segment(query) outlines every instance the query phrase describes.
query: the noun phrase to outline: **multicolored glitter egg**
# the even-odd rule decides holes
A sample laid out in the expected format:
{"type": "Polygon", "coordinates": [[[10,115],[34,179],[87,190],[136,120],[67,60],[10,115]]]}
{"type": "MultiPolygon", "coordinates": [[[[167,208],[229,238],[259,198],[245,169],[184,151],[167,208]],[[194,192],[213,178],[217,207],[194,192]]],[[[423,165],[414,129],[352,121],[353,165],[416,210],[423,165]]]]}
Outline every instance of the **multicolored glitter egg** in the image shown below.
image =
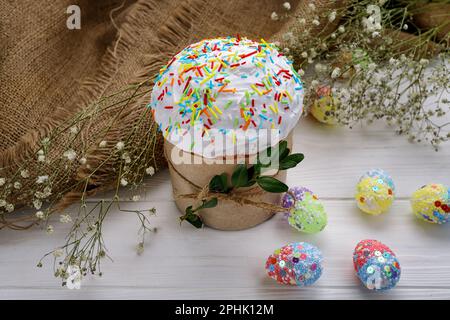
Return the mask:
{"type": "Polygon", "coordinates": [[[303,85],[300,77],[293,67],[292,62],[280,53],[275,45],[264,41],[256,42],[245,38],[227,37],[228,38],[206,39],[188,46],[170,60],[168,64],[162,68],[156,79],[149,105],[165,139],[185,151],[201,155],[208,158],[234,154],[235,150],[240,150],[244,147],[252,152],[265,149],[273,144],[272,140],[260,141],[259,134],[277,135],[278,140],[285,139],[295,126],[302,113],[303,95],[303,85]]]}
{"type": "Polygon", "coordinates": [[[414,192],[411,199],[411,204],[414,214],[419,218],[431,223],[442,224],[447,223],[450,219],[450,189],[441,184],[428,184],[414,192]]]}
{"type": "Polygon", "coordinates": [[[300,287],[312,285],[319,279],[322,273],[322,254],[318,248],[306,242],[301,242],[297,243],[293,243],[276,250],[266,261],[266,270],[269,276],[281,284],[302,286],[300,287]]]}
{"type": "Polygon", "coordinates": [[[400,281],[401,269],[399,262],[394,252],[386,245],[376,240],[362,240],[356,245],[353,256],[353,261],[355,270],[358,277],[365,287],[371,290],[387,290],[392,288],[400,281]]]}
{"type": "Polygon", "coordinates": [[[315,194],[309,189],[302,187],[293,187],[286,193],[284,195],[282,199],[282,207],[289,209],[285,214],[288,222],[293,228],[306,233],[316,233],[322,231],[327,224],[327,215],[323,205],[315,194]]]}
{"type": "Polygon", "coordinates": [[[332,96],[331,88],[328,86],[320,86],[316,91],[316,97],[313,102],[310,108],[310,111],[314,118],[320,122],[327,124],[333,125],[337,124],[337,121],[335,115],[336,108],[339,104],[339,100],[332,96]]]}
{"type": "Polygon", "coordinates": [[[392,178],[383,170],[379,169],[375,169],[367,172],[361,177],[356,187],[356,192],[355,197],[358,207],[364,212],[369,214],[376,215],[386,212],[392,205],[395,195],[395,187],[392,178]]]}

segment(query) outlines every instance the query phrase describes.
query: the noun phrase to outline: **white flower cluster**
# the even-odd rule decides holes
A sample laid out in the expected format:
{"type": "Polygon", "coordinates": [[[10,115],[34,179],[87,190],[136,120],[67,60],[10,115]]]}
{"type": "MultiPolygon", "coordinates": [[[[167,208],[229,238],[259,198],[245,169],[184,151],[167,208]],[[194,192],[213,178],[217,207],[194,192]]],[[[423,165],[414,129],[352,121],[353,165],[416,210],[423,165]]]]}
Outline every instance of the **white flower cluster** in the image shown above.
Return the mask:
{"type": "Polygon", "coordinates": [[[381,30],[382,28],[381,21],[382,23],[381,12],[380,7],[376,5],[368,5],[366,11],[369,16],[362,19],[362,24],[366,32],[371,33],[377,32],[381,30]]]}

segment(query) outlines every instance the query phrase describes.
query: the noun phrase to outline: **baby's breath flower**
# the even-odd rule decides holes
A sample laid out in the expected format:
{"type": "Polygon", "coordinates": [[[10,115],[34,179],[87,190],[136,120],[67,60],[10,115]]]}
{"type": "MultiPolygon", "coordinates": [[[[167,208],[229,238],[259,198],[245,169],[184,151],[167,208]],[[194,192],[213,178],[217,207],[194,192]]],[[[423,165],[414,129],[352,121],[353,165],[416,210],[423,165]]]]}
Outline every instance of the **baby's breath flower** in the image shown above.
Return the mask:
{"type": "Polygon", "coordinates": [[[127,164],[131,163],[131,158],[127,152],[123,153],[121,157],[125,162],[127,164]]]}
{"type": "Polygon", "coordinates": [[[67,274],[66,285],[67,288],[72,290],[73,289],[77,289],[77,290],[81,288],[82,273],[79,266],[75,265],[69,265],[66,272],[65,273],[67,274]]]}
{"type": "Polygon", "coordinates": [[[70,133],[73,134],[77,134],[78,132],[78,127],[76,126],[72,126],[70,129],[70,133]]]}
{"type": "Polygon", "coordinates": [[[63,249],[60,248],[55,250],[54,249],[53,253],[52,253],[55,258],[57,258],[61,257],[64,253],[63,249]]]}
{"type": "Polygon", "coordinates": [[[62,223],[66,223],[64,224],[72,222],[72,220],[71,216],[67,214],[62,214],[64,215],[60,215],[60,222],[62,223]]]}
{"type": "Polygon", "coordinates": [[[107,145],[107,141],[104,140],[100,142],[99,145],[100,148],[105,148],[107,145]]]}
{"type": "Polygon", "coordinates": [[[48,175],[44,175],[42,176],[38,176],[36,182],[38,184],[42,184],[46,182],[47,180],[48,182],[49,177],[48,175]]]}
{"type": "Polygon", "coordinates": [[[306,24],[306,19],[305,18],[301,18],[297,21],[302,25],[306,24]]]}
{"type": "Polygon", "coordinates": [[[67,158],[70,162],[71,161],[75,160],[77,155],[75,151],[72,149],[70,149],[68,150],[63,153],[63,156],[67,158]]]}
{"type": "Polygon", "coordinates": [[[406,24],[404,24],[402,28],[404,29],[402,30],[408,30],[408,25],[406,24]]]}
{"type": "Polygon", "coordinates": [[[46,138],[43,138],[41,142],[43,146],[49,146],[50,142],[50,138],[48,137],[44,137],[46,138]]]}
{"type": "Polygon", "coordinates": [[[23,185],[19,182],[15,182],[13,186],[14,186],[15,189],[20,189],[22,186],[23,185]]]}
{"type": "Polygon", "coordinates": [[[6,182],[6,179],[4,178],[0,178],[0,186],[4,186],[6,182]]]}
{"type": "Polygon", "coordinates": [[[136,202],[140,200],[140,195],[135,195],[132,197],[132,201],[135,202],[136,202]]]}
{"type": "Polygon", "coordinates": [[[155,169],[151,166],[147,168],[146,167],[145,173],[146,171],[146,174],[151,176],[154,175],[155,171],[155,169]]]}
{"type": "Polygon", "coordinates": [[[122,186],[127,186],[128,185],[128,181],[124,178],[121,178],[120,183],[122,186]]]}
{"type": "Polygon", "coordinates": [[[284,41],[292,41],[294,38],[294,36],[292,32],[287,32],[282,35],[284,36],[282,36],[284,41]]]}
{"type": "Polygon", "coordinates": [[[316,26],[319,26],[320,25],[320,21],[317,19],[313,19],[312,24],[316,26]]]}
{"type": "Polygon", "coordinates": [[[13,204],[7,204],[5,207],[6,211],[9,213],[13,212],[15,208],[13,204]]]}
{"type": "Polygon", "coordinates": [[[45,159],[45,155],[38,155],[37,160],[39,162],[44,162],[46,158],[45,159]]]}
{"type": "Polygon", "coordinates": [[[4,199],[0,199],[0,207],[4,207],[8,204],[7,203],[4,199]]]}
{"type": "Polygon", "coordinates": [[[342,25],[338,27],[338,31],[341,33],[344,33],[345,31],[345,27],[342,25]]]}
{"type": "Polygon", "coordinates": [[[36,218],[40,219],[40,220],[44,219],[45,215],[43,211],[37,211],[35,214],[36,218]]]}
{"type": "Polygon", "coordinates": [[[25,179],[29,177],[29,174],[28,170],[24,169],[26,170],[21,170],[20,175],[21,173],[21,177],[25,179]]]}
{"type": "Polygon", "coordinates": [[[317,10],[316,9],[316,7],[314,3],[310,2],[308,5],[309,8],[313,11],[317,10]]]}
{"type": "Polygon", "coordinates": [[[54,227],[52,225],[48,225],[46,229],[46,233],[48,234],[52,234],[54,231],[54,227]]]}
{"type": "Polygon", "coordinates": [[[141,242],[136,246],[136,251],[138,255],[142,255],[144,251],[144,244],[145,243],[141,242]]]}
{"type": "Polygon", "coordinates": [[[326,72],[327,68],[327,66],[323,64],[319,63],[318,62],[315,66],[315,70],[317,73],[321,73],[326,72]]]}
{"type": "Polygon", "coordinates": [[[283,6],[285,10],[290,10],[291,8],[291,4],[289,2],[285,2],[284,1],[283,6]]]}
{"type": "Polygon", "coordinates": [[[333,79],[338,78],[341,74],[341,69],[338,67],[337,67],[333,69],[331,76],[333,79]]]}
{"type": "Polygon", "coordinates": [[[123,150],[125,146],[124,142],[120,141],[116,144],[116,149],[119,151],[123,150]]]}
{"type": "Polygon", "coordinates": [[[301,55],[303,58],[307,58],[308,57],[308,53],[305,51],[304,50],[301,54],[301,55]]]}
{"type": "Polygon", "coordinates": [[[336,18],[336,11],[332,11],[329,15],[328,18],[329,22],[333,22],[336,18]]]}
{"type": "Polygon", "coordinates": [[[80,158],[79,162],[81,165],[85,165],[87,163],[87,159],[85,157],[81,157],[83,158],[80,158]]]}
{"type": "Polygon", "coordinates": [[[275,21],[279,19],[279,17],[277,13],[276,12],[272,12],[271,15],[271,19],[275,21]]]}

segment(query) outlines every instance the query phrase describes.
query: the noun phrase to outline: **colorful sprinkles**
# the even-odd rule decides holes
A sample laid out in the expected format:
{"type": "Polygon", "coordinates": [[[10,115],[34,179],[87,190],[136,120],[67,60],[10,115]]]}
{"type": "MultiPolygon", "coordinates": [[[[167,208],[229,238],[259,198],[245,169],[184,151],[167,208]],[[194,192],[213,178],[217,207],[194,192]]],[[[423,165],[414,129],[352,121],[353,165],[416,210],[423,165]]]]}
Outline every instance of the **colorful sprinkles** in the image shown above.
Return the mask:
{"type": "Polygon", "coordinates": [[[318,248],[306,242],[300,242],[298,243],[293,243],[276,250],[266,261],[266,270],[269,276],[279,283],[288,285],[307,286],[311,285],[319,279],[322,273],[322,254],[318,248]]]}
{"type": "Polygon", "coordinates": [[[358,206],[362,211],[369,214],[376,215],[383,213],[389,210],[394,200],[395,194],[395,187],[392,179],[383,169],[375,169],[367,172],[361,177],[356,187],[355,199],[358,206]]]}
{"type": "Polygon", "coordinates": [[[450,188],[447,187],[441,184],[428,184],[417,190],[413,194],[411,198],[411,203],[413,212],[418,218],[431,223],[444,224],[450,221],[450,188]]]}
{"type": "Polygon", "coordinates": [[[354,267],[358,277],[364,285],[366,287],[371,290],[385,290],[393,288],[397,283],[400,280],[401,270],[399,262],[394,252],[386,245],[376,240],[362,240],[356,245],[353,256],[354,267]]]}
{"type": "Polygon", "coordinates": [[[259,43],[245,38],[235,37],[207,39],[188,46],[172,58],[167,65],[162,68],[156,79],[149,106],[165,138],[186,151],[203,154],[202,150],[210,144],[215,142],[218,136],[227,143],[227,148],[232,148],[235,143],[243,143],[247,130],[276,129],[279,133],[279,139],[284,139],[294,127],[302,112],[303,86],[300,77],[294,69],[291,62],[279,52],[276,46],[263,40],[259,43]],[[197,139],[190,142],[194,129],[201,132],[203,146],[197,139]]]}
{"type": "Polygon", "coordinates": [[[282,207],[289,209],[285,214],[288,222],[292,227],[299,231],[307,233],[316,233],[321,231],[327,226],[327,215],[323,205],[320,201],[317,195],[316,195],[309,189],[302,187],[293,187],[282,197],[282,207]],[[293,198],[293,197],[295,197],[295,202],[293,198]]]}

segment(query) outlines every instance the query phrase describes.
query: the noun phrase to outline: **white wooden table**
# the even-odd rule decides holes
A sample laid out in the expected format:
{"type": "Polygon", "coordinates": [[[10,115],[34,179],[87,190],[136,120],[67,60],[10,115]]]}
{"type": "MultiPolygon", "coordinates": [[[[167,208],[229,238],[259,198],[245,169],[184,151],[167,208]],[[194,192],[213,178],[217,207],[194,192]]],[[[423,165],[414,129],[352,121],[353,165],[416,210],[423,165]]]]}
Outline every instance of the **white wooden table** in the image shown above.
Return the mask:
{"type": "Polygon", "coordinates": [[[445,144],[438,153],[428,145],[411,144],[383,124],[354,129],[327,127],[307,118],[301,120],[295,131],[295,151],[304,152],[306,157],[299,167],[288,171],[288,184],[307,186],[320,196],[328,212],[329,223],[325,230],[315,235],[307,235],[294,231],[279,215],[252,229],[236,232],[226,232],[205,228],[199,231],[186,223],[181,226],[178,222],[179,213],[174,204],[167,170],[157,174],[148,181],[149,187],[143,190],[140,202],[123,202],[123,208],[157,208],[158,214],[152,220],[159,232],[149,235],[145,251],[140,257],[134,249],[139,240],[137,233],[139,223],[133,214],[112,212],[105,224],[105,240],[114,262],[105,262],[103,278],[86,277],[83,281],[81,290],[70,290],[61,287],[59,280],[53,277],[51,258],[42,269],[36,268],[36,263],[44,253],[63,243],[68,227],[55,221],[55,232],[50,236],[38,228],[23,232],[5,230],[0,232],[0,299],[29,298],[98,299],[108,298],[141,299],[409,299],[450,298],[450,226],[430,225],[413,217],[408,200],[413,191],[426,183],[438,182],[450,185],[450,144],[445,144]],[[306,288],[291,287],[279,285],[266,276],[264,266],[266,258],[278,247],[295,241],[306,241],[316,245],[322,250],[325,258],[323,275],[314,286],[306,288]],[[396,252],[402,266],[402,276],[398,286],[389,292],[377,293],[364,289],[354,275],[352,263],[352,252],[357,242],[367,238],[375,238],[387,244],[396,252]],[[397,198],[389,213],[379,216],[370,216],[358,211],[353,197],[355,184],[360,175],[370,168],[383,168],[393,176],[397,190],[397,198]]]}

